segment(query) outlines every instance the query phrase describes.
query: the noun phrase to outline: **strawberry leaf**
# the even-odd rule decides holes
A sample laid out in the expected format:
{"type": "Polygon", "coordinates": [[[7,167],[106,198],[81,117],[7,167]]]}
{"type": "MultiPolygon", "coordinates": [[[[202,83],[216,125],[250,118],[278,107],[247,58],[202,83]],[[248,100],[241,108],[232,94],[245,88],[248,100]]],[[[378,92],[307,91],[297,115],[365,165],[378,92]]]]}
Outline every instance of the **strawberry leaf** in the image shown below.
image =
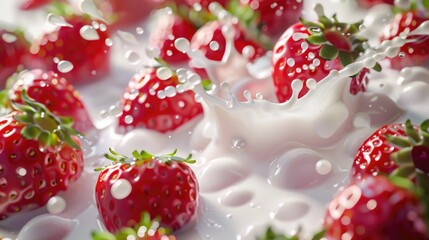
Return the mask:
{"type": "Polygon", "coordinates": [[[382,68],[380,64],[378,63],[376,63],[376,64],[372,69],[378,72],[381,72],[382,68]]]}
{"type": "Polygon", "coordinates": [[[307,42],[314,45],[320,45],[326,43],[327,40],[326,39],[322,34],[314,34],[312,35],[307,38],[306,39],[307,42]]]}
{"type": "Polygon", "coordinates": [[[429,0],[422,0],[421,2],[424,8],[429,10],[429,0]]]}
{"type": "Polygon", "coordinates": [[[350,52],[343,51],[339,51],[339,55],[338,56],[342,65],[345,66],[349,65],[350,64],[354,61],[354,57],[352,53],[350,52]]]}
{"type": "Polygon", "coordinates": [[[327,44],[325,44],[321,49],[319,54],[323,59],[327,60],[331,60],[335,59],[338,55],[339,52],[338,49],[331,45],[327,44]]]}

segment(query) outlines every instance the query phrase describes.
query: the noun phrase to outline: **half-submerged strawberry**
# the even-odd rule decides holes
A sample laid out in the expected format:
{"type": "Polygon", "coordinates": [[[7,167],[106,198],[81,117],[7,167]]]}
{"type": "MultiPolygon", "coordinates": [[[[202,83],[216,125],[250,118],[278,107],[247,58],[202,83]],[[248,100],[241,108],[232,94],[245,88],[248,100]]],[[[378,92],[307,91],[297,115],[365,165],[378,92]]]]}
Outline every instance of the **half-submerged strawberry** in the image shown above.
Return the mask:
{"type": "MultiPolygon", "coordinates": [[[[306,86],[308,80],[319,81],[326,77],[333,70],[339,70],[358,59],[360,53],[364,51],[363,44],[366,40],[356,35],[362,22],[347,24],[337,21],[335,14],[331,19],[325,16],[321,5],[316,5],[319,16],[319,21],[315,22],[311,22],[303,20],[299,23],[294,24],[286,31],[278,41],[273,49],[272,64],[272,77],[277,97],[280,102],[284,102],[290,99],[293,92],[292,83],[295,79],[303,82],[303,86],[297,97],[303,97],[310,89],[306,86]]],[[[349,90],[354,94],[365,89],[367,79],[365,74],[358,74],[355,78],[363,78],[353,80],[349,90]]],[[[373,68],[378,69],[380,65],[376,64],[373,68]]]]}
{"type": "Polygon", "coordinates": [[[76,132],[71,127],[73,123],[71,119],[55,116],[45,106],[30,99],[24,89],[22,93],[23,104],[13,103],[14,112],[0,118],[0,219],[4,219],[14,214],[26,211],[45,205],[51,197],[55,196],[58,192],[66,190],[71,183],[78,179],[83,170],[83,155],[76,132]]]}
{"type": "MultiPolygon", "coordinates": [[[[403,68],[418,65],[423,66],[428,66],[429,62],[429,36],[425,35],[415,35],[407,37],[408,42],[399,48],[399,54],[395,57],[388,59],[392,68],[399,70],[403,68]]],[[[428,11],[422,11],[418,9],[416,3],[413,1],[409,1],[414,3],[410,4],[409,9],[404,9],[394,8],[399,11],[385,28],[380,37],[380,41],[391,40],[396,37],[401,37],[401,34],[406,34],[414,30],[424,22],[429,20],[428,11]]]]}
{"type": "Polygon", "coordinates": [[[180,87],[180,83],[177,75],[169,67],[161,67],[159,68],[148,68],[137,74],[130,81],[121,101],[121,106],[123,110],[122,115],[118,118],[119,131],[127,130],[141,127],[157,131],[163,133],[174,130],[186,123],[203,112],[201,104],[196,101],[194,92],[180,87]],[[159,72],[161,71],[168,72],[166,75],[159,72]]]}
{"type": "Polygon", "coordinates": [[[133,151],[133,158],[129,158],[110,149],[110,153],[105,156],[114,163],[101,170],[96,186],[96,201],[98,210],[101,218],[107,230],[114,233],[123,227],[133,227],[138,223],[143,212],[147,212],[152,216],[160,217],[160,223],[175,230],[181,228],[191,220],[196,212],[199,196],[198,182],[193,171],[186,163],[192,163],[191,156],[185,159],[175,156],[176,151],[170,154],[159,156],[154,156],[144,151],[133,151]]]}

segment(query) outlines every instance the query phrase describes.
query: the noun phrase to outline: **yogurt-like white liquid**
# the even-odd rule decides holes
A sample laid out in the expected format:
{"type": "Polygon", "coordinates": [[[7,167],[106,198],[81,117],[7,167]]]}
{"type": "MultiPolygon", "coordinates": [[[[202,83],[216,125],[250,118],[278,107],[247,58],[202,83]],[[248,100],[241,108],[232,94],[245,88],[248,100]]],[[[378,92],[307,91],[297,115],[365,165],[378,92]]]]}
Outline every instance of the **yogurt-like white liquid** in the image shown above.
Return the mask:
{"type": "MultiPolygon", "coordinates": [[[[30,236],[34,239],[90,239],[90,231],[103,229],[99,219],[94,199],[94,189],[97,173],[93,172],[94,167],[108,163],[102,156],[109,147],[114,147],[116,151],[127,154],[136,149],[143,149],[156,153],[166,153],[175,148],[179,148],[179,155],[186,156],[190,151],[197,161],[193,166],[200,184],[200,205],[195,220],[177,234],[179,239],[193,240],[228,239],[255,239],[270,225],[285,233],[292,233],[300,227],[309,234],[320,230],[326,206],[336,191],[347,182],[350,168],[355,154],[361,143],[377,128],[390,122],[402,122],[409,117],[417,123],[429,117],[427,109],[429,102],[429,70],[419,67],[406,68],[401,71],[390,70],[383,60],[384,70],[380,73],[371,73],[368,92],[353,96],[348,93],[349,73],[371,64],[371,59],[378,57],[370,54],[359,63],[339,72],[335,72],[319,83],[304,97],[281,104],[272,103],[273,95],[267,62],[262,61],[254,65],[262,71],[240,70],[240,78],[226,79],[222,73],[235,69],[228,69],[232,60],[240,66],[240,57],[231,50],[234,60],[226,59],[224,64],[209,64],[209,71],[217,82],[228,82],[217,89],[214,95],[207,94],[197,85],[194,89],[204,107],[204,115],[188,123],[174,132],[161,134],[143,129],[136,129],[124,135],[116,134],[114,130],[114,116],[118,114],[117,103],[129,78],[137,66],[130,64],[124,67],[125,51],[117,43],[125,44],[119,40],[114,43],[113,73],[106,80],[79,89],[99,131],[89,141],[86,151],[86,170],[82,177],[66,192],[59,194],[66,202],[65,209],[56,215],[49,214],[47,210],[53,206],[14,216],[0,223],[2,233],[20,239],[30,236]],[[52,228],[51,234],[40,231],[40,226],[52,228]],[[101,87],[104,94],[98,94],[101,87]],[[243,96],[245,89],[251,89],[243,96]]],[[[322,2],[328,15],[337,10],[340,19],[354,21],[365,15],[365,35],[374,36],[389,19],[389,7],[379,6],[366,12],[362,10],[356,11],[356,5],[350,1],[326,1],[305,1],[305,16],[312,16],[313,3],[322,2]]],[[[387,48],[379,51],[384,55],[395,51],[387,48]]],[[[299,84],[294,84],[295,89],[299,90],[299,84]]],[[[377,43],[376,37],[371,42],[377,43]]]]}

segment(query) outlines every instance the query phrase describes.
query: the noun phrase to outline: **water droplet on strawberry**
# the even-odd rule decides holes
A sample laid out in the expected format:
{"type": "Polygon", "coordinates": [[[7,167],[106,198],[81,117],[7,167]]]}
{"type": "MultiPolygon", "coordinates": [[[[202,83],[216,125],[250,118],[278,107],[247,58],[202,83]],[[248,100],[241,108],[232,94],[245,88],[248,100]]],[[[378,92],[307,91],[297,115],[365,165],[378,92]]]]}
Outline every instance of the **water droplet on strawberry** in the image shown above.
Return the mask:
{"type": "Polygon", "coordinates": [[[125,54],[125,58],[132,64],[134,65],[139,63],[140,61],[140,55],[137,53],[131,50],[128,50],[125,54]]]}
{"type": "Polygon", "coordinates": [[[130,182],[125,179],[118,179],[112,186],[110,190],[112,195],[115,199],[123,199],[127,197],[128,197],[132,190],[132,186],[131,186],[130,182]]]}
{"type": "Polygon", "coordinates": [[[112,47],[113,43],[112,39],[108,38],[106,38],[105,41],[105,45],[110,47],[111,45],[112,47]]]}
{"type": "Polygon", "coordinates": [[[14,35],[9,33],[3,33],[2,35],[2,39],[6,42],[8,43],[12,43],[16,41],[17,39],[18,38],[14,35]]]}
{"type": "Polygon", "coordinates": [[[88,25],[84,25],[80,30],[80,34],[83,39],[90,41],[99,40],[100,38],[97,31],[95,30],[93,26],[88,25]]]}
{"type": "Polygon", "coordinates": [[[156,73],[157,77],[161,80],[166,80],[172,77],[173,74],[170,68],[166,67],[161,67],[157,69],[156,73]]]}
{"type": "Polygon", "coordinates": [[[140,35],[144,33],[144,31],[141,27],[137,27],[136,29],[136,33],[140,35]]]}
{"type": "Polygon", "coordinates": [[[68,61],[64,60],[60,60],[62,61],[58,62],[57,66],[58,70],[62,73],[66,73],[71,71],[74,67],[72,63],[68,61]]]}
{"type": "Polygon", "coordinates": [[[47,21],[51,24],[56,26],[65,27],[73,27],[73,25],[72,25],[65,20],[62,16],[58,16],[54,14],[50,13],[49,13],[47,17],[47,21]]]}

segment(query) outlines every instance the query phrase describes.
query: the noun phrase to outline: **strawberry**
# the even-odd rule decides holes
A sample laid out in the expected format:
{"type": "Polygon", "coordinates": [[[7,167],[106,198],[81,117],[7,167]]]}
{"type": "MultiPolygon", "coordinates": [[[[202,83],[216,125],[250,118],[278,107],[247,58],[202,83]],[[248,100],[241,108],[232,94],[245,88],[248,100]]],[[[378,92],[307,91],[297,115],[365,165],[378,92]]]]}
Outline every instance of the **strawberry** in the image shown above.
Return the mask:
{"type": "Polygon", "coordinates": [[[204,11],[208,11],[209,9],[209,5],[213,2],[219,3],[221,6],[226,7],[228,3],[228,0],[189,0],[176,0],[179,4],[184,3],[187,5],[191,7],[194,7],[199,6],[196,8],[200,8],[204,11]]]}
{"type": "Polygon", "coordinates": [[[4,219],[13,214],[30,210],[45,205],[51,197],[64,190],[81,175],[83,168],[83,154],[75,131],[70,127],[72,123],[71,119],[55,116],[43,105],[34,101],[28,97],[24,90],[22,94],[23,104],[13,103],[14,112],[0,118],[0,183],[0,219],[4,219]]]}
{"type": "Polygon", "coordinates": [[[324,226],[326,230],[325,239],[330,240],[343,239],[356,240],[361,239],[370,240],[419,239],[429,239],[422,206],[420,202],[414,193],[406,188],[412,189],[413,184],[405,179],[397,177],[392,179],[382,175],[376,176],[367,175],[345,187],[329,204],[324,221],[324,226]]]}
{"type": "MultiPolygon", "coordinates": [[[[321,5],[318,5],[319,22],[310,22],[303,20],[299,23],[297,23],[288,28],[274,46],[272,60],[272,77],[279,102],[284,102],[288,100],[292,97],[292,83],[295,79],[304,82],[303,86],[298,95],[299,98],[305,95],[309,90],[306,84],[309,79],[313,79],[317,82],[321,80],[329,74],[331,70],[339,70],[356,60],[360,53],[364,50],[361,44],[367,40],[356,35],[362,22],[350,24],[341,23],[336,19],[335,15],[330,19],[325,16],[321,5]]],[[[356,76],[363,78],[351,81],[358,86],[350,86],[352,93],[357,89],[364,89],[367,80],[364,73],[356,76]]],[[[379,65],[375,64],[374,69],[379,70],[379,65]]]]}
{"type": "Polygon", "coordinates": [[[94,29],[97,34],[96,40],[87,40],[82,37],[80,33],[81,29],[85,29],[92,26],[94,22],[85,16],[72,15],[66,17],[66,20],[72,27],[63,26],[58,28],[54,31],[46,34],[31,47],[31,51],[36,60],[37,64],[33,68],[40,68],[45,70],[58,72],[60,70],[58,62],[64,60],[70,62],[74,68],[70,71],[59,72],[59,75],[66,78],[72,85],[88,83],[101,78],[109,72],[109,57],[110,49],[105,42],[109,35],[101,26],[94,29]]]}
{"type": "MultiPolygon", "coordinates": [[[[191,48],[195,50],[200,50],[208,59],[216,61],[221,61],[224,56],[225,52],[226,41],[225,37],[222,32],[222,28],[226,26],[219,21],[212,21],[199,28],[193,37],[191,43],[191,48]]],[[[266,50],[259,44],[254,41],[248,36],[246,34],[243,28],[238,24],[233,24],[232,26],[234,30],[234,46],[239,53],[243,55],[243,50],[251,48],[249,57],[248,55],[250,61],[253,61],[265,54],[266,50]]]]}
{"type": "Polygon", "coordinates": [[[378,4],[385,4],[394,5],[394,0],[357,0],[358,5],[364,8],[370,8],[378,4]]]}
{"type": "Polygon", "coordinates": [[[414,180],[415,174],[415,168],[422,172],[429,173],[429,161],[426,156],[429,156],[429,134],[428,132],[429,120],[424,121],[420,126],[413,126],[410,120],[407,120],[405,124],[389,124],[382,127],[375,132],[362,144],[357,153],[354,160],[351,173],[353,177],[360,178],[366,175],[388,174],[392,173],[404,177],[408,177],[414,180]]]}
{"type": "Polygon", "coordinates": [[[6,83],[6,79],[19,69],[25,60],[28,53],[28,45],[22,33],[18,31],[13,32],[0,29],[0,89],[4,88],[6,83]]]}
{"type": "Polygon", "coordinates": [[[8,98],[12,101],[22,103],[21,93],[24,88],[30,97],[43,104],[53,113],[59,116],[65,116],[73,118],[74,120],[73,128],[83,133],[87,132],[94,127],[91,121],[91,119],[78,92],[74,88],[66,79],[51,71],[47,72],[37,69],[38,70],[24,71],[17,75],[9,89],[7,89],[8,98]]]}
{"type": "Polygon", "coordinates": [[[159,226],[159,222],[160,222],[159,218],[151,219],[150,214],[146,212],[144,212],[141,217],[141,221],[132,228],[131,227],[123,228],[114,234],[107,232],[92,232],[92,240],[127,240],[131,238],[137,240],[176,240],[175,235],[169,235],[171,230],[167,228],[167,229],[159,226]]]}
{"type": "Polygon", "coordinates": [[[128,157],[119,154],[110,149],[110,154],[106,154],[106,157],[115,162],[112,165],[108,166],[101,171],[96,184],[96,203],[101,218],[107,230],[114,233],[123,227],[133,227],[139,220],[142,213],[147,212],[152,216],[156,216],[161,218],[161,224],[176,230],[181,228],[193,218],[198,202],[198,183],[195,175],[191,169],[186,163],[192,163],[190,156],[186,159],[182,159],[175,156],[176,150],[171,154],[160,156],[154,156],[144,151],[134,151],[132,162],[127,162],[128,157]]]}
{"type": "MultiPolygon", "coordinates": [[[[420,65],[426,65],[429,63],[428,59],[429,55],[429,36],[425,35],[416,35],[406,38],[414,41],[405,44],[400,48],[400,52],[398,56],[388,59],[392,68],[400,70],[405,67],[420,65]]],[[[403,11],[397,13],[390,23],[385,28],[380,38],[381,41],[390,40],[401,35],[404,31],[406,33],[414,30],[422,23],[429,20],[426,12],[419,11],[411,7],[411,10],[403,11]]]]}
{"type": "MultiPolygon", "coordinates": [[[[54,1],[54,0],[25,0],[20,6],[20,9],[23,10],[32,10],[45,6],[54,1]]],[[[56,1],[65,1],[63,0],[55,0],[56,1]]]]}
{"type": "Polygon", "coordinates": [[[160,49],[160,58],[170,64],[176,64],[184,62],[189,59],[186,53],[179,51],[174,45],[176,39],[180,38],[184,38],[190,41],[196,30],[194,26],[190,22],[176,14],[164,14],[161,18],[157,19],[157,20],[149,37],[150,44],[160,49]]]}
{"type": "Polygon", "coordinates": [[[94,2],[102,13],[105,18],[111,23],[111,28],[116,29],[126,27],[131,25],[136,24],[142,21],[149,16],[152,11],[160,7],[164,1],[152,0],[95,0],[94,2]]]}
{"type": "Polygon", "coordinates": [[[156,68],[148,68],[139,73],[134,75],[124,93],[121,101],[121,105],[123,112],[118,121],[119,127],[127,130],[131,128],[143,127],[163,133],[174,130],[192,119],[202,113],[202,107],[200,103],[196,102],[194,92],[188,90],[180,91],[179,81],[177,75],[173,74],[167,80],[162,80],[158,77],[156,68]],[[171,90],[174,95],[165,97],[159,97],[164,93],[170,92],[171,90]]]}
{"type": "Polygon", "coordinates": [[[254,24],[259,28],[261,32],[273,38],[277,38],[290,26],[299,21],[303,7],[303,0],[233,0],[230,4],[229,11],[245,23],[254,24]]]}

